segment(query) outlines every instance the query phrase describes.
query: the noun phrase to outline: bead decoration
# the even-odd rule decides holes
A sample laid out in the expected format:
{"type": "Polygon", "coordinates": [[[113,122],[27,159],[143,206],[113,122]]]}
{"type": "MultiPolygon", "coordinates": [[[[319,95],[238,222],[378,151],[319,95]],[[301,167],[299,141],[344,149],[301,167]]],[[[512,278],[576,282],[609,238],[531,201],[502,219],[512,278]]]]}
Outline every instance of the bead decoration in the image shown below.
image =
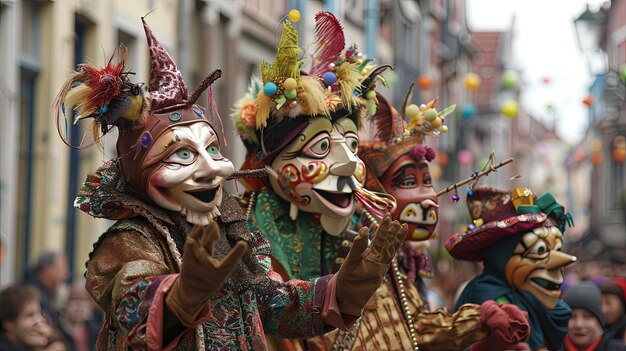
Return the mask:
{"type": "Polygon", "coordinates": [[[168,117],[170,121],[175,122],[179,121],[181,118],[181,114],[178,112],[172,112],[168,117]]]}
{"type": "Polygon", "coordinates": [[[146,131],[141,136],[139,141],[140,145],[144,148],[148,148],[151,145],[152,141],[152,137],[150,133],[146,131]]]}

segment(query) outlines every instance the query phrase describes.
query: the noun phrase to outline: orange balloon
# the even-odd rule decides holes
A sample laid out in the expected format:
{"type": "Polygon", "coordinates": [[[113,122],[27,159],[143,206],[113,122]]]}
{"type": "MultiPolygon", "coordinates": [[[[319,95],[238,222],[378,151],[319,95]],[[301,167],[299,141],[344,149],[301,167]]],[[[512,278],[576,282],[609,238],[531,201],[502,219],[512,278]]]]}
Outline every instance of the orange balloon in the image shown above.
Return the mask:
{"type": "Polygon", "coordinates": [[[423,90],[427,89],[431,87],[433,82],[431,78],[427,75],[420,75],[417,79],[417,81],[416,82],[418,87],[423,90]]]}
{"type": "Polygon", "coordinates": [[[468,73],[464,78],[464,83],[468,91],[469,90],[475,90],[480,86],[481,82],[481,78],[478,74],[474,73],[468,73]]]}
{"type": "Polygon", "coordinates": [[[612,156],[613,156],[613,160],[617,163],[623,163],[626,158],[626,150],[622,148],[614,148],[612,156]]]}
{"type": "Polygon", "coordinates": [[[577,163],[578,163],[582,162],[585,158],[585,151],[581,148],[579,147],[575,149],[574,154],[574,158],[577,163]]]}
{"type": "Polygon", "coordinates": [[[603,157],[601,152],[594,152],[591,159],[593,165],[597,166],[601,164],[603,161],[603,157]]]}
{"type": "Polygon", "coordinates": [[[447,165],[448,161],[448,157],[447,153],[443,152],[439,152],[437,155],[437,160],[439,164],[439,165],[443,167],[447,165]]]}

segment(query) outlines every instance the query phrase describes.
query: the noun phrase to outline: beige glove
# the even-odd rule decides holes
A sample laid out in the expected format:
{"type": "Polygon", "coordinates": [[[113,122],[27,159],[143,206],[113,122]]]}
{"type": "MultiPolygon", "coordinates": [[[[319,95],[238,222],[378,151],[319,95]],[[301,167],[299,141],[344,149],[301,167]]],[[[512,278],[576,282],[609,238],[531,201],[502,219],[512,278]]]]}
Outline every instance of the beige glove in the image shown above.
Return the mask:
{"type": "Polygon", "coordinates": [[[391,221],[391,216],[386,215],[368,246],[368,238],[369,228],[365,227],[361,228],[358,235],[355,239],[351,249],[342,265],[337,273],[336,294],[337,302],[342,313],[355,316],[360,316],[365,305],[381,284],[384,277],[397,250],[403,242],[407,232],[407,224],[401,224],[397,221],[391,221]]]}
{"type": "Polygon", "coordinates": [[[195,226],[187,237],[184,248],[181,271],[180,275],[173,285],[166,299],[167,305],[184,324],[190,325],[195,321],[197,316],[209,299],[212,293],[219,289],[235,268],[243,255],[248,249],[248,244],[240,240],[221,261],[212,257],[213,243],[220,235],[219,225],[214,221],[206,227],[195,226]]]}

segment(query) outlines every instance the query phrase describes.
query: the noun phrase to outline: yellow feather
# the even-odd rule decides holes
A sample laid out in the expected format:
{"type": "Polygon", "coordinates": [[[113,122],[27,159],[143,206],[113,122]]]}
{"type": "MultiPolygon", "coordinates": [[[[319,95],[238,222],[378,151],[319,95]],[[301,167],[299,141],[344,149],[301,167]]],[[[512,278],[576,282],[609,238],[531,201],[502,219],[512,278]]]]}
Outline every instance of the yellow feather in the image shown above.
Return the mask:
{"type": "Polygon", "coordinates": [[[256,98],[257,111],[256,116],[256,128],[259,129],[266,126],[267,122],[269,118],[271,109],[273,104],[273,100],[269,97],[262,93],[259,93],[256,98]]]}
{"type": "Polygon", "coordinates": [[[330,116],[330,112],[325,102],[326,98],[324,91],[321,89],[321,85],[316,79],[309,76],[302,76],[298,86],[302,91],[300,92],[299,97],[302,101],[303,109],[307,115],[321,115],[330,116]]]}
{"type": "Polygon", "coordinates": [[[123,112],[122,117],[123,118],[130,121],[133,121],[137,119],[141,116],[142,109],[144,101],[143,96],[140,94],[130,96],[130,106],[123,112]]]}
{"type": "Polygon", "coordinates": [[[357,98],[354,94],[354,90],[358,89],[361,76],[354,64],[348,62],[344,62],[336,69],[337,83],[340,88],[342,101],[345,109],[349,112],[352,112],[352,108],[359,103],[358,102],[357,98]]]}

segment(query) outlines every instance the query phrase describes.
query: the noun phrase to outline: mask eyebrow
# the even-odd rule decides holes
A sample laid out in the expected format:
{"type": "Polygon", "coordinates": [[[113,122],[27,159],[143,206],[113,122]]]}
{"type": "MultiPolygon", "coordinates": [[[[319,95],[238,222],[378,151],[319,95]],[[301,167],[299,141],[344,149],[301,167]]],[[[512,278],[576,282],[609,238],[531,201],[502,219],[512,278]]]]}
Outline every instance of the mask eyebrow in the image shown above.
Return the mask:
{"type": "Polygon", "coordinates": [[[414,164],[412,162],[401,166],[400,168],[393,173],[392,177],[396,177],[401,173],[399,172],[405,173],[410,168],[416,169],[414,168],[416,168],[414,164]]]}
{"type": "Polygon", "coordinates": [[[177,143],[180,142],[180,139],[178,135],[177,134],[173,134],[175,135],[167,141],[162,147],[160,151],[157,155],[158,156],[162,154],[167,151],[167,149],[171,147],[177,143]]]}
{"type": "Polygon", "coordinates": [[[421,170],[425,168],[429,168],[429,166],[426,162],[422,162],[418,164],[418,169],[421,170]]]}

